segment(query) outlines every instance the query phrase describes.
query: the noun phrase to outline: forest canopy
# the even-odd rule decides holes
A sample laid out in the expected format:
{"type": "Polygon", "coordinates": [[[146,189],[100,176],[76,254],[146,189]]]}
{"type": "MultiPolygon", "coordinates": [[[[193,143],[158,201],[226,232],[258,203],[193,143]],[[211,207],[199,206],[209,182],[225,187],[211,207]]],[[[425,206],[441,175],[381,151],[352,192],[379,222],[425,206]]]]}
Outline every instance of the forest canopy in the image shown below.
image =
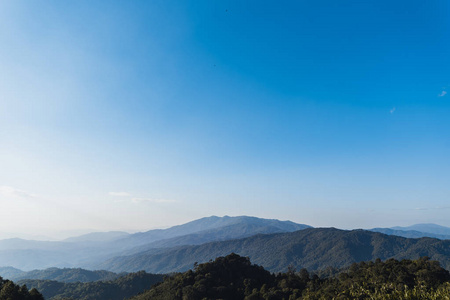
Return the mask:
{"type": "Polygon", "coordinates": [[[337,271],[332,275],[321,277],[317,274],[309,273],[305,268],[297,271],[291,267],[288,272],[275,274],[269,272],[259,266],[251,264],[250,259],[236,254],[231,254],[225,257],[220,257],[213,261],[195,266],[194,270],[168,277],[161,283],[156,285],[146,292],[132,299],[136,300],[153,299],[159,300],[168,299],[178,299],[182,300],[193,299],[245,299],[249,300],[266,299],[377,299],[441,299],[445,296],[450,298],[450,274],[435,261],[431,261],[426,257],[415,260],[399,260],[391,259],[384,262],[380,260],[367,262],[355,263],[348,268],[337,271]]]}
{"type": "Polygon", "coordinates": [[[44,298],[41,293],[39,293],[34,287],[30,290],[24,285],[20,286],[9,280],[5,280],[0,276],[0,300],[44,300],[44,298]]]}

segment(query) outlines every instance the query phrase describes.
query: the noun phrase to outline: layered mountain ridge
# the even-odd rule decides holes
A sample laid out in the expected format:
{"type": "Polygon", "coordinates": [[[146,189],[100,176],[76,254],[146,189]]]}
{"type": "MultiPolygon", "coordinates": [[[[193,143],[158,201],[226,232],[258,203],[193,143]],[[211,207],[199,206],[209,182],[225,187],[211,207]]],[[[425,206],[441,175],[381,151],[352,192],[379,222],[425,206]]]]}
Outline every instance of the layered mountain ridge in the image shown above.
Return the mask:
{"type": "MultiPolygon", "coordinates": [[[[256,263],[274,272],[282,271],[290,265],[315,270],[331,267],[344,267],[353,262],[367,260],[395,258],[399,259],[406,258],[415,259],[421,256],[428,256],[439,261],[446,268],[450,268],[447,251],[450,228],[432,224],[419,224],[407,227],[375,228],[368,230],[341,230],[333,228],[313,228],[308,225],[285,221],[245,216],[232,217],[228,216],[221,217],[211,216],[168,228],[130,234],[123,232],[97,232],[71,238],[61,241],[38,241],[18,239],[0,240],[0,266],[8,266],[13,268],[0,268],[0,274],[14,274],[19,276],[21,272],[51,268],[83,268],[91,270],[105,269],[111,272],[133,272],[144,270],[154,273],[162,273],[182,271],[192,268],[195,262],[204,262],[233,252],[249,257],[256,263]]],[[[41,279],[55,279],[50,275],[41,279]]]]}
{"type": "Polygon", "coordinates": [[[212,216],[196,220],[166,229],[159,229],[131,234],[125,234],[121,232],[113,232],[89,234],[60,241],[52,242],[15,239],[0,240],[0,266],[11,266],[26,271],[30,271],[34,269],[44,269],[52,267],[65,268],[83,267],[88,269],[92,269],[101,262],[119,255],[128,255],[151,249],[155,249],[187,245],[193,245],[216,241],[246,237],[261,233],[289,232],[309,228],[310,226],[289,221],[281,221],[273,219],[264,219],[246,216],[232,217],[227,216],[221,217],[212,216]],[[97,239],[91,240],[94,235],[97,239]]]}
{"type": "Polygon", "coordinates": [[[319,270],[328,267],[341,268],[356,262],[374,260],[378,258],[385,260],[390,258],[401,259],[416,259],[422,256],[427,256],[440,262],[444,268],[450,269],[450,240],[441,240],[430,238],[411,239],[363,230],[341,230],[333,228],[309,228],[289,233],[260,234],[246,238],[208,243],[199,245],[160,249],[154,249],[132,255],[113,258],[97,266],[99,268],[114,271],[122,270],[131,272],[140,269],[153,273],[165,273],[185,271],[192,268],[195,263],[206,262],[217,257],[233,253],[248,257],[257,264],[273,272],[285,272],[290,265],[298,269],[319,270]]]}

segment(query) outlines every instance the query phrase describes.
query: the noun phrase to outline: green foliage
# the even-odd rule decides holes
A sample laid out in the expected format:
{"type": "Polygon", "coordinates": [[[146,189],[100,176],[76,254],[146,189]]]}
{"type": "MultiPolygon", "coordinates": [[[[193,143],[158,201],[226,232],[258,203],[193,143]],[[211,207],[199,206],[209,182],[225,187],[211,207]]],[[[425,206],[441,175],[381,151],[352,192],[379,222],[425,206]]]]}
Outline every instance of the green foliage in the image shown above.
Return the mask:
{"type": "Polygon", "coordinates": [[[28,290],[25,285],[21,286],[15,284],[9,280],[4,280],[0,276],[0,300],[44,300],[43,296],[35,289],[28,290]]]}
{"type": "Polygon", "coordinates": [[[336,299],[376,299],[433,299],[431,298],[413,298],[422,295],[432,295],[437,293],[441,293],[448,289],[448,283],[450,279],[450,275],[448,271],[440,267],[438,262],[430,260],[426,257],[416,260],[405,260],[399,261],[392,259],[383,262],[380,260],[365,262],[355,263],[335,277],[325,279],[317,286],[312,286],[308,287],[305,293],[308,297],[305,299],[323,299],[321,298],[336,299]]]}
{"type": "Polygon", "coordinates": [[[143,271],[135,273],[131,273],[111,281],[100,281],[84,283],[80,282],[74,283],[65,283],[49,280],[25,280],[20,282],[27,286],[38,290],[44,295],[45,299],[65,299],[96,300],[105,299],[112,300],[121,300],[135,295],[149,288],[153,285],[163,280],[163,275],[149,274],[143,271]]]}
{"type": "Polygon", "coordinates": [[[181,274],[177,274],[171,277],[167,277],[162,284],[156,286],[147,292],[132,299],[169,299],[174,300],[178,299],[182,300],[189,299],[243,299],[245,294],[249,294],[255,289],[259,289],[265,284],[270,282],[275,283],[275,276],[266,271],[261,267],[251,264],[249,259],[235,254],[231,254],[225,257],[219,257],[213,262],[201,264],[197,265],[194,271],[191,270],[181,274]]]}
{"type": "Polygon", "coordinates": [[[338,273],[333,270],[333,276],[321,278],[315,274],[310,274],[306,269],[302,269],[298,272],[292,267],[285,273],[272,274],[260,267],[251,264],[249,259],[235,254],[231,254],[207,263],[196,265],[195,269],[169,277],[143,294],[131,299],[136,300],[156,300],[237,299],[252,300],[337,299],[400,299],[408,300],[429,299],[450,299],[450,274],[435,261],[431,261],[426,257],[415,260],[406,260],[398,261],[392,258],[384,263],[380,260],[356,263],[338,273]]]}

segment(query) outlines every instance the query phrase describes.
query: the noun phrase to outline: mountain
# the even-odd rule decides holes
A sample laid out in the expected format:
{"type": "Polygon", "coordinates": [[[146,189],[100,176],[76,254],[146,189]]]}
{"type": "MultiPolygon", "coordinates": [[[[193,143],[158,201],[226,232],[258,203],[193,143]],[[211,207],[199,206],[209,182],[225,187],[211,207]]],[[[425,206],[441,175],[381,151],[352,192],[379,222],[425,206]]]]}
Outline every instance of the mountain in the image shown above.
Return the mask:
{"type": "Polygon", "coordinates": [[[0,277],[2,277],[4,279],[14,280],[11,278],[16,278],[14,277],[19,276],[22,274],[27,273],[19,269],[11,267],[0,267],[0,277]]]}
{"type": "Polygon", "coordinates": [[[39,268],[43,269],[51,267],[68,267],[72,266],[68,261],[68,256],[75,256],[72,254],[58,251],[35,249],[11,249],[9,250],[0,250],[0,266],[11,266],[19,269],[28,271],[39,268]]]}
{"type": "Polygon", "coordinates": [[[26,272],[16,269],[9,267],[4,268],[0,268],[0,276],[4,278],[9,280],[16,281],[27,279],[46,280],[51,280],[68,283],[75,282],[89,282],[103,280],[112,280],[124,275],[102,270],[91,271],[79,268],[62,268],[64,269],[56,268],[50,268],[43,270],[35,270],[26,272]]]}
{"type": "Polygon", "coordinates": [[[422,232],[414,230],[404,230],[388,228],[372,228],[374,229],[370,229],[370,231],[383,233],[389,235],[393,235],[400,236],[408,238],[417,238],[428,237],[440,239],[444,240],[446,239],[450,240],[450,235],[444,235],[432,233],[422,232]]]}
{"type": "Polygon", "coordinates": [[[428,237],[440,239],[446,239],[450,240],[450,228],[435,224],[428,223],[430,224],[417,224],[410,226],[406,227],[402,227],[398,226],[389,228],[378,228],[368,229],[371,231],[378,232],[390,235],[395,235],[404,237],[409,238],[415,238],[428,237]]]}
{"type": "Polygon", "coordinates": [[[97,266],[97,268],[116,272],[121,271],[134,271],[143,269],[152,273],[165,273],[185,271],[192,268],[195,262],[200,263],[233,253],[249,257],[254,262],[273,272],[286,271],[289,265],[298,269],[319,270],[328,267],[341,268],[356,262],[374,260],[378,258],[385,260],[390,258],[403,259],[416,259],[422,256],[427,256],[440,262],[445,269],[450,269],[450,241],[429,238],[411,239],[362,230],[355,230],[349,231],[332,228],[309,228],[291,233],[262,234],[240,239],[208,243],[194,246],[185,246],[163,249],[154,249],[133,255],[116,257],[97,266]]]}
{"type": "Polygon", "coordinates": [[[163,275],[148,274],[144,272],[139,272],[135,273],[129,274],[120,277],[114,280],[106,281],[101,281],[82,283],[83,282],[65,283],[48,280],[26,280],[18,281],[18,284],[23,285],[31,289],[36,289],[41,292],[45,299],[72,299],[95,300],[105,299],[110,300],[119,300],[126,299],[143,292],[148,289],[153,285],[162,281],[163,279],[163,275]]]}
{"type": "Polygon", "coordinates": [[[10,266],[27,271],[52,267],[65,268],[79,267],[93,269],[101,262],[116,256],[129,255],[155,248],[179,246],[184,245],[195,245],[213,241],[219,241],[247,237],[255,234],[262,233],[289,232],[307,228],[311,226],[286,221],[272,220],[246,216],[232,217],[227,216],[223,217],[211,216],[166,229],[160,229],[132,234],[121,232],[112,232],[94,233],[71,238],[61,241],[54,242],[17,239],[0,240],[0,266],[10,266]]]}
{"type": "Polygon", "coordinates": [[[440,235],[450,236],[450,228],[435,224],[429,223],[426,223],[422,224],[416,224],[411,226],[405,227],[398,227],[400,226],[393,227],[390,229],[396,230],[407,231],[412,230],[427,233],[433,234],[440,235]]]}
{"type": "Polygon", "coordinates": [[[235,254],[231,254],[226,257],[220,257],[212,262],[199,265],[194,272],[190,271],[183,274],[177,274],[164,280],[164,282],[154,287],[148,291],[132,299],[138,300],[157,299],[228,299],[282,299],[277,297],[257,298],[247,298],[245,293],[250,293],[254,289],[258,290],[264,285],[271,288],[275,286],[276,276],[258,266],[251,264],[248,258],[242,257],[235,254]]]}
{"type": "MultiPolygon", "coordinates": [[[[186,245],[215,240],[223,240],[227,239],[253,235],[259,233],[284,232],[290,232],[312,227],[304,224],[299,224],[289,221],[282,221],[274,219],[264,219],[255,217],[243,216],[232,217],[228,216],[221,217],[211,216],[192,221],[184,224],[165,229],[161,229],[151,230],[146,232],[136,233],[115,241],[113,243],[116,248],[128,249],[139,246],[148,245],[155,242],[184,236],[183,241],[171,242],[170,247],[178,244],[182,244],[186,245]],[[196,234],[204,235],[199,242],[196,234]],[[186,237],[191,236],[193,240],[186,237]],[[226,230],[220,230],[226,228],[226,230]]],[[[155,244],[152,248],[160,247],[161,245],[155,244]]]]}
{"type": "Polygon", "coordinates": [[[260,266],[252,265],[249,259],[235,254],[231,254],[225,257],[220,257],[210,262],[198,265],[192,270],[165,278],[161,284],[155,285],[149,290],[130,300],[152,300],[215,299],[231,300],[238,299],[270,299],[274,300],[293,299],[438,299],[449,299],[450,293],[450,275],[448,271],[441,268],[437,262],[425,259],[396,261],[392,259],[385,262],[362,262],[358,264],[352,264],[350,268],[338,271],[338,276],[328,276],[322,279],[302,268],[297,274],[292,269],[285,273],[272,274],[260,266]]]}
{"type": "Polygon", "coordinates": [[[198,232],[175,237],[171,238],[158,240],[145,245],[132,248],[121,253],[121,255],[129,255],[145,251],[151,249],[162,248],[166,248],[185,245],[197,245],[214,241],[222,241],[247,237],[258,234],[263,234],[289,232],[311,228],[311,226],[295,223],[288,221],[271,220],[245,216],[237,217],[230,217],[226,216],[222,218],[214,217],[201,219],[198,221],[206,221],[210,224],[216,225],[209,229],[202,230],[198,232]],[[218,223],[222,226],[217,227],[218,223]]]}

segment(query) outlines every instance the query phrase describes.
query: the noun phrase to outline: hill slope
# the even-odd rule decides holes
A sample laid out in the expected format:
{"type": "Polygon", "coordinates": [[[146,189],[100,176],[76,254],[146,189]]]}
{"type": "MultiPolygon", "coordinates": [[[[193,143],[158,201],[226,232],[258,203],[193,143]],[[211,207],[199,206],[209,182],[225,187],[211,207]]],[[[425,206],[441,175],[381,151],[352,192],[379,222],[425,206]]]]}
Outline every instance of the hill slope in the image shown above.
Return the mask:
{"type": "MultiPolygon", "coordinates": [[[[193,244],[199,244],[198,235],[202,235],[200,242],[216,240],[223,240],[253,235],[259,233],[284,232],[290,232],[312,227],[304,224],[299,224],[289,221],[282,221],[274,219],[264,219],[255,217],[243,216],[232,217],[228,216],[221,217],[211,216],[192,221],[185,224],[179,225],[166,229],[158,229],[140,233],[136,233],[113,242],[114,247],[130,249],[132,245],[134,247],[151,244],[157,241],[167,240],[179,237],[184,237],[176,242],[171,242],[170,247],[180,243],[186,245],[193,244]]],[[[162,247],[158,243],[151,248],[155,248],[162,247]]]]}
{"type": "Polygon", "coordinates": [[[27,273],[19,269],[11,267],[0,267],[0,275],[2,278],[14,281],[14,279],[12,279],[16,276],[20,276],[22,274],[27,273]]]}
{"type": "Polygon", "coordinates": [[[95,300],[103,299],[114,300],[120,300],[125,299],[140,293],[163,280],[163,275],[150,274],[143,272],[138,272],[136,273],[128,274],[111,281],[100,281],[84,283],[79,282],[75,283],[65,283],[48,280],[27,280],[17,281],[21,285],[25,284],[29,288],[34,288],[40,291],[45,298],[46,299],[72,299],[95,300]]]}
{"type": "Polygon", "coordinates": [[[446,235],[433,233],[423,232],[415,230],[404,230],[388,228],[372,228],[374,229],[370,229],[370,231],[383,233],[389,235],[393,235],[400,236],[408,238],[418,238],[427,237],[440,239],[444,240],[445,239],[449,240],[450,239],[450,235],[446,235]]]}
{"type": "Polygon", "coordinates": [[[285,273],[274,275],[256,265],[252,265],[248,258],[241,257],[235,254],[231,254],[225,257],[219,257],[214,261],[198,265],[194,270],[168,277],[160,284],[154,286],[149,290],[131,299],[134,300],[162,300],[169,299],[173,300],[192,299],[222,299],[226,300],[243,299],[270,299],[274,300],[293,299],[415,299],[447,299],[450,295],[449,272],[441,268],[437,262],[421,258],[417,260],[391,260],[354,264],[347,270],[340,270],[339,275],[321,279],[315,275],[311,276],[305,268],[296,274],[292,269],[285,273]]]}
{"type": "Polygon", "coordinates": [[[200,231],[192,234],[189,234],[172,238],[159,240],[145,245],[133,248],[122,252],[121,255],[130,255],[152,249],[161,248],[168,248],[186,245],[197,245],[209,242],[218,241],[222,241],[241,238],[248,237],[258,234],[267,234],[274,233],[291,232],[312,227],[306,225],[293,223],[289,221],[268,220],[249,217],[238,217],[229,225],[223,226],[200,231]]]}
{"type": "Polygon", "coordinates": [[[308,228],[309,226],[288,221],[271,220],[245,216],[233,217],[218,217],[214,216],[197,220],[184,224],[165,229],[152,230],[145,232],[130,234],[119,232],[94,233],[58,242],[33,241],[17,239],[0,240],[0,266],[10,266],[28,271],[36,269],[43,269],[51,267],[67,268],[80,267],[94,269],[98,263],[110,258],[121,255],[128,255],[144,251],[149,249],[185,245],[194,245],[212,241],[232,239],[250,236],[259,233],[288,232],[308,228]]]}
{"type": "Polygon", "coordinates": [[[395,226],[397,227],[393,227],[390,229],[396,230],[400,230],[405,231],[412,230],[421,232],[434,234],[441,235],[445,235],[450,236],[450,228],[448,227],[430,223],[426,223],[422,224],[416,224],[411,226],[405,227],[395,226]]]}
{"type": "Polygon", "coordinates": [[[43,270],[35,270],[27,272],[11,268],[0,268],[0,274],[3,278],[8,279],[13,281],[17,281],[26,279],[47,280],[53,280],[61,282],[69,283],[74,282],[89,282],[103,280],[112,280],[124,275],[125,274],[117,274],[112,272],[101,270],[92,271],[79,268],[50,268],[43,270]]]}
{"type": "Polygon", "coordinates": [[[284,233],[264,235],[258,235],[242,239],[208,243],[195,246],[187,246],[165,249],[152,250],[128,256],[117,257],[107,261],[97,267],[112,271],[134,271],[142,269],[154,273],[165,273],[185,271],[193,267],[195,262],[201,263],[232,253],[250,257],[252,261],[273,272],[285,271],[290,266],[312,270],[317,270],[329,267],[342,268],[355,262],[375,260],[376,258],[387,259],[391,258],[402,259],[415,259],[425,255],[440,262],[446,269],[450,269],[450,241],[443,241],[429,238],[411,239],[362,230],[345,231],[332,228],[311,228],[290,233],[284,233]]]}

